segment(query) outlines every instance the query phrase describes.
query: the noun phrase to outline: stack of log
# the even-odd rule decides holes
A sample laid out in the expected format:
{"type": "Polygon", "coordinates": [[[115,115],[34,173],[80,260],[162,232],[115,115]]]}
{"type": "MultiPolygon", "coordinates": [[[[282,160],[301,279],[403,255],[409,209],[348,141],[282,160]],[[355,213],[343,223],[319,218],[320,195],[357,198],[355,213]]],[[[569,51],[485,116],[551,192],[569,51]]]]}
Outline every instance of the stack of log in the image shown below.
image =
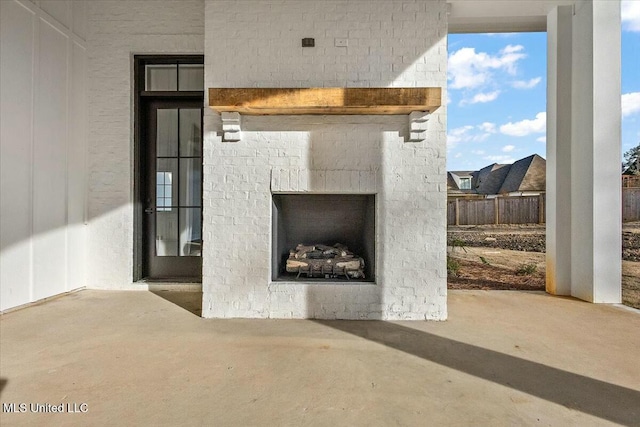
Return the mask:
{"type": "Polygon", "coordinates": [[[301,274],[306,274],[307,277],[313,277],[336,278],[344,276],[348,279],[365,279],[364,269],[365,265],[363,259],[352,252],[348,250],[347,246],[337,243],[335,245],[329,246],[321,244],[309,245],[300,244],[296,246],[295,250],[291,250],[286,263],[286,271],[290,273],[297,273],[299,278],[301,274]]]}

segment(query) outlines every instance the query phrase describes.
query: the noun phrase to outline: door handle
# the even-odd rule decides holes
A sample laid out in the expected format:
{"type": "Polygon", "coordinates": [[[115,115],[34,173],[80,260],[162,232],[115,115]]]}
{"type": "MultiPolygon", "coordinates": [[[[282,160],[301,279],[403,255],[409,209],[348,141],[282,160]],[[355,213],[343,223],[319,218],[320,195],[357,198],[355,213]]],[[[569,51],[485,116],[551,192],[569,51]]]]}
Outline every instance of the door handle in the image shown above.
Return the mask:
{"type": "Polygon", "coordinates": [[[144,211],[145,213],[150,214],[154,213],[154,209],[152,208],[146,208],[144,211]]]}

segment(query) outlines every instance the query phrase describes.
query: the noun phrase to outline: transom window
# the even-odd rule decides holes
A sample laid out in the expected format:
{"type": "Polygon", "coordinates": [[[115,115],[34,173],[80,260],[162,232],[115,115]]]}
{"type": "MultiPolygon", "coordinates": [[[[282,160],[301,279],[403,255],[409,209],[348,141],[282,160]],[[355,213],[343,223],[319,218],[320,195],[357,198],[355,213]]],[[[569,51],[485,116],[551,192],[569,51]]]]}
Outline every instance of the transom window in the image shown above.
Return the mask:
{"type": "Polygon", "coordinates": [[[203,64],[175,64],[149,64],[145,65],[145,91],[204,91],[204,68],[203,64]]]}

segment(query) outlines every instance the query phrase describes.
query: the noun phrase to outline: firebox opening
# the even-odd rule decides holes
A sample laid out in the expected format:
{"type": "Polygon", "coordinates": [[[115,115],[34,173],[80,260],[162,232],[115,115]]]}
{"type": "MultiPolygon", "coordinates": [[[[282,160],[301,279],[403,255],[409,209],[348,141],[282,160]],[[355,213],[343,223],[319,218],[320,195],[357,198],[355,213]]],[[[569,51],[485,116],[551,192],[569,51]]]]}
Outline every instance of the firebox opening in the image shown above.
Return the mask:
{"type": "MultiPolygon", "coordinates": [[[[273,194],[272,202],[272,281],[297,281],[314,282],[318,281],[345,282],[375,282],[375,195],[331,194],[273,194]],[[330,260],[324,270],[315,270],[309,275],[304,267],[298,273],[286,271],[287,261],[291,251],[295,251],[298,245],[325,247],[333,247],[339,243],[342,253],[336,257],[346,254],[342,246],[347,246],[347,258],[353,253],[353,259],[361,258],[364,262],[363,278],[356,272],[329,266],[339,264],[330,260]]],[[[301,266],[306,264],[305,259],[301,259],[301,266]]]]}

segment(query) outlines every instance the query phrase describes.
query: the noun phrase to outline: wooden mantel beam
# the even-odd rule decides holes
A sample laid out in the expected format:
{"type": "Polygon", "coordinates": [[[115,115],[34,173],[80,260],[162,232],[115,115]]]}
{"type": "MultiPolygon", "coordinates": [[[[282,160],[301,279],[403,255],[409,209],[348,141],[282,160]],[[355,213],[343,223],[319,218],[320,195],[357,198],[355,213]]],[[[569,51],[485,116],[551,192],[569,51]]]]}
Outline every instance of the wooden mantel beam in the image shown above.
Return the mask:
{"type": "Polygon", "coordinates": [[[236,112],[249,115],[325,115],[329,114],[362,115],[393,115],[408,114],[415,111],[434,112],[441,104],[441,87],[428,87],[424,88],[209,88],[209,106],[217,112],[236,112]]]}

